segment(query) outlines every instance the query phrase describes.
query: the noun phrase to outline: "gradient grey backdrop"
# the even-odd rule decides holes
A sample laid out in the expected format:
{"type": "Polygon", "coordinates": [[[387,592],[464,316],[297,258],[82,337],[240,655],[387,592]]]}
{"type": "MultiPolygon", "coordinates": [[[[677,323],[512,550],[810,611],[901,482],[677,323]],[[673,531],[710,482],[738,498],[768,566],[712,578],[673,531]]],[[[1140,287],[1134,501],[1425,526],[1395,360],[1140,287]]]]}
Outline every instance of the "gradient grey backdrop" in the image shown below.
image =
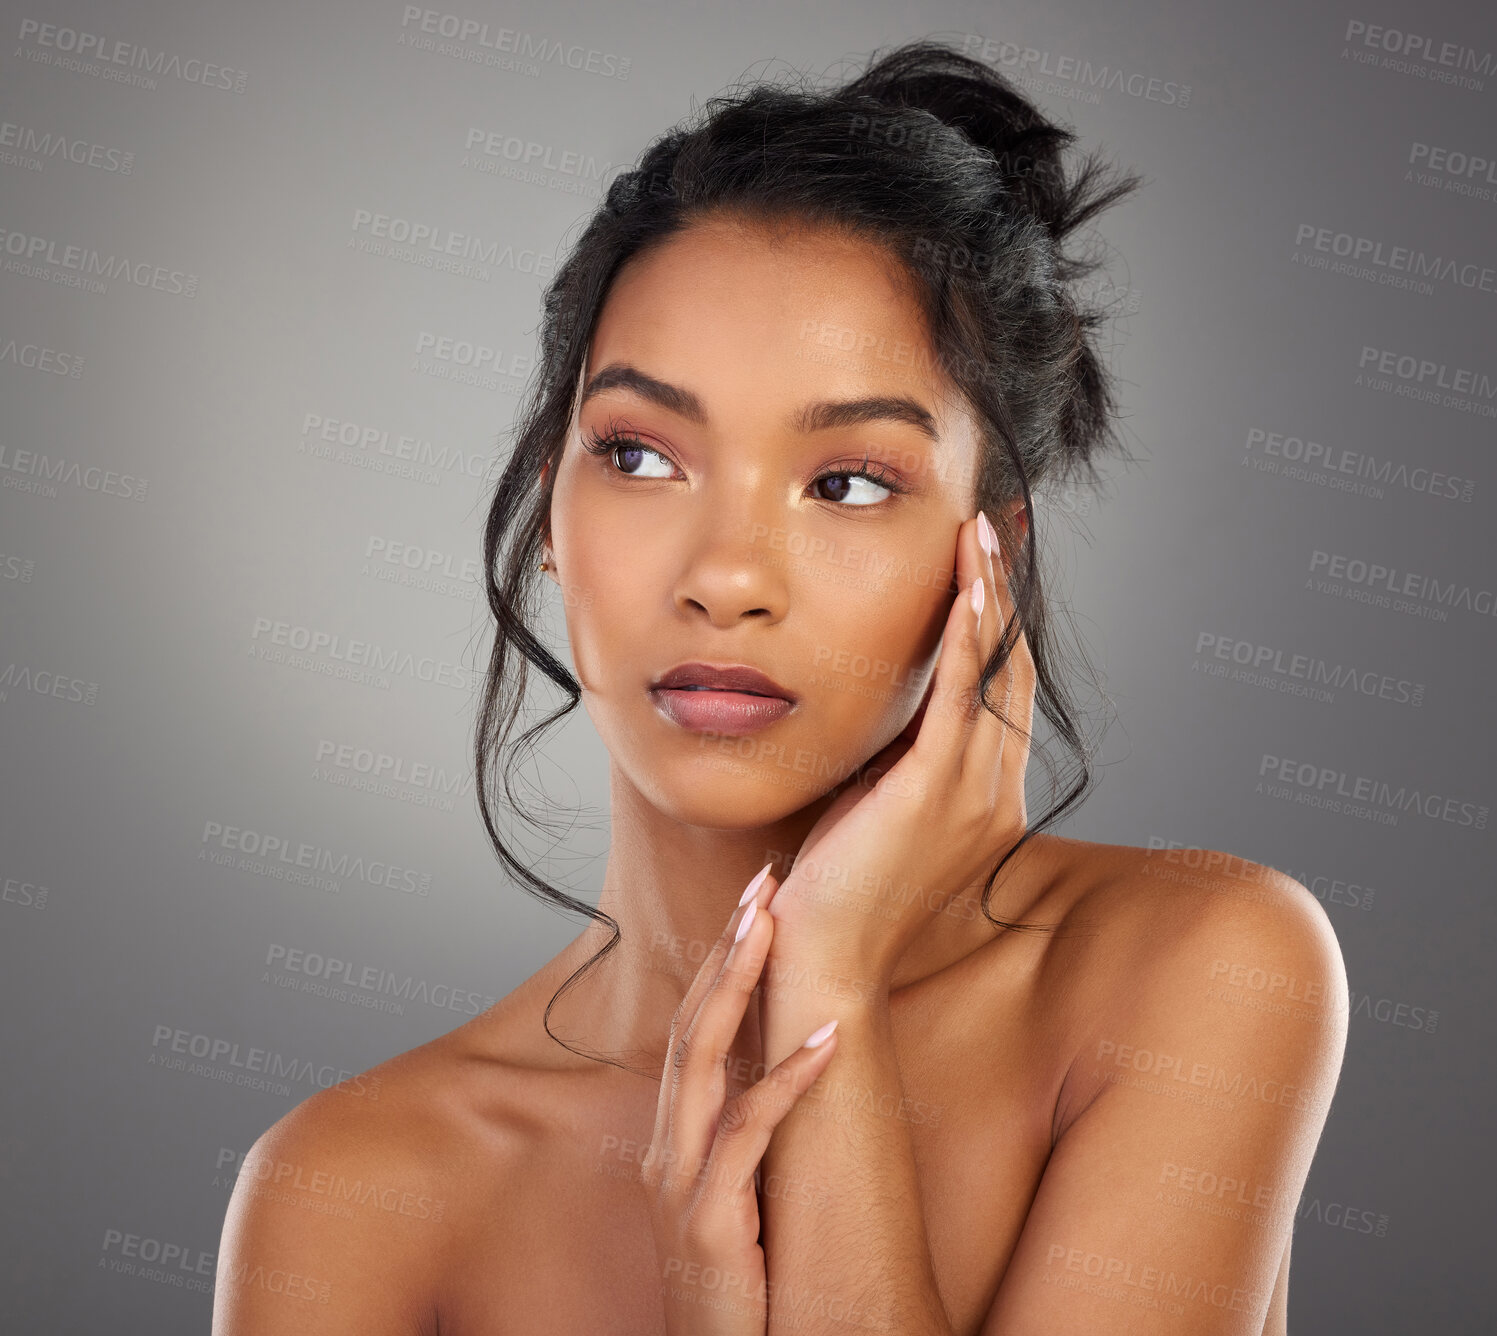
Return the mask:
{"type": "MultiPolygon", "coordinates": [[[[1288,870],[1320,894],[1345,950],[1354,1003],[1344,1075],[1295,1226],[1291,1322],[1299,1332],[1473,1332],[1491,1307],[1492,857],[1493,448],[1497,406],[1497,167],[1497,73],[1497,16],[1480,4],[1127,4],[493,4],[79,3],[6,5],[0,59],[0,757],[0,986],[5,1043],[0,1115],[1,1304],[17,1331],[200,1331],[234,1164],[259,1133],[314,1090],[445,1032],[507,992],[577,932],[503,878],[483,838],[466,769],[474,680],[486,641],[475,576],[485,478],[529,370],[543,282],[608,179],[657,132],[744,73],[813,69],[921,34],[961,39],[1149,182],[1104,222],[1116,319],[1110,341],[1138,466],[1113,468],[1108,494],[1050,498],[1051,552],[1116,709],[1100,789],[1062,832],[1100,841],[1218,848],[1288,870]],[[272,840],[313,847],[342,870],[307,883],[245,852],[272,840]],[[1294,655],[1356,673],[1355,684],[1299,695],[1294,655]],[[1323,800],[1363,778],[1381,786],[1369,812],[1340,812],[1323,800]],[[436,244],[390,253],[385,219],[431,227],[436,244]],[[488,256],[464,270],[424,263],[466,239],[488,256]],[[490,24],[488,43],[426,32],[467,18],[490,24]],[[273,1051],[299,1079],[242,1085],[273,1051]],[[1436,270],[1410,286],[1400,246],[1436,270]],[[1396,607],[1387,585],[1435,579],[1396,607]],[[346,675],[373,644],[388,666],[346,675]],[[1397,805],[1417,789],[1435,815],[1397,805]]],[[[605,756],[582,710],[548,748],[540,777],[559,800],[593,809],[547,867],[590,893],[607,847],[605,756]]]]}

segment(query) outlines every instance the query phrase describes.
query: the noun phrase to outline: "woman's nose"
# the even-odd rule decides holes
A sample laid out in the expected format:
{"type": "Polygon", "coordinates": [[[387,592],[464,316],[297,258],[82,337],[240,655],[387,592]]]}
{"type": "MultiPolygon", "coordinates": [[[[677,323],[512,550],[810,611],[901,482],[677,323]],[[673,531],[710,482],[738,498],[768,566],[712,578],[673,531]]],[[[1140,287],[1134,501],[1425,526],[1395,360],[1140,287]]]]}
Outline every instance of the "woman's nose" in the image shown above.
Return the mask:
{"type": "Polygon", "coordinates": [[[673,597],[677,608],[695,615],[704,615],[713,625],[727,630],[748,617],[770,623],[782,621],[788,610],[787,554],[770,543],[775,525],[764,516],[748,514],[746,508],[738,514],[713,517],[701,525],[688,549],[684,551],[673,597]]]}

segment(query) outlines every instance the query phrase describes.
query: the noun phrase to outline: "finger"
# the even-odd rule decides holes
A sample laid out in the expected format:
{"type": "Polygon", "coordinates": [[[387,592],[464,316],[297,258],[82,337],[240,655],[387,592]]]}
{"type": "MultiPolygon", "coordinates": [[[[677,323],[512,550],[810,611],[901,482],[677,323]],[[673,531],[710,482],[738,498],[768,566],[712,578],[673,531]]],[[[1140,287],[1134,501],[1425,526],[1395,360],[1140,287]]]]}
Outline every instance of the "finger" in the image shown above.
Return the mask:
{"type": "Polygon", "coordinates": [[[668,1138],[673,1087],[671,1077],[674,1067],[675,1048],[680,1035],[686,1030],[699,1007],[702,998],[719,973],[733,943],[733,938],[750,901],[757,903],[766,900],[764,889],[772,864],[767,864],[745,888],[744,899],[729,918],[722,933],[702,963],[673,1017],[663,1070],[651,1147],[651,1155],[665,1151],[668,1138]]]}
{"type": "Polygon", "coordinates": [[[682,1028],[688,1023],[699,1005],[702,996],[716,978],[723,962],[733,944],[734,935],[751,898],[762,906],[767,899],[764,888],[770,876],[773,863],[766,865],[748,884],[744,892],[744,897],[726,922],[723,930],[704,960],[677,1009],[682,1028]],[[750,895],[749,888],[753,888],[754,894],[750,895]]]}
{"type": "Polygon", "coordinates": [[[960,775],[964,750],[982,706],[975,696],[983,622],[994,620],[992,582],[981,579],[983,565],[990,565],[978,538],[977,519],[964,523],[958,532],[957,561],[958,592],[948,613],[930,698],[914,749],[921,763],[933,774],[943,774],[953,780],[960,775]],[[977,587],[980,609],[974,606],[971,590],[977,587]]]}
{"type": "Polygon", "coordinates": [[[935,683],[935,676],[933,672],[924,692],[921,700],[910,720],[900,737],[906,739],[912,744],[917,737],[931,698],[935,683]]]}
{"type": "Polygon", "coordinates": [[[804,1045],[788,1056],[759,1082],[725,1103],[718,1121],[717,1134],[710,1153],[710,1181],[715,1188],[733,1191],[752,1191],[756,1174],[776,1128],[825,1071],[836,1049],[835,1021],[815,1030],[804,1045]]]}
{"type": "MultiPolygon", "coordinates": [[[[1007,717],[1013,685],[1011,660],[1006,660],[981,698],[963,756],[962,782],[984,784],[983,793],[991,793],[995,786],[1007,733],[1000,715],[1007,717]]],[[[981,674],[1005,633],[1011,634],[1012,602],[995,531],[981,511],[978,520],[982,574],[992,613],[980,630],[977,669],[972,681],[974,692],[980,689],[981,674]]]]}
{"type": "Polygon", "coordinates": [[[726,1060],[746,1014],[749,1000],[758,984],[773,936],[773,915],[751,901],[740,924],[739,934],[714,981],[703,997],[694,1017],[674,1045],[667,1077],[675,1082],[669,1120],[668,1142],[683,1164],[697,1166],[707,1161],[727,1094],[726,1060]]]}
{"type": "Polygon", "coordinates": [[[982,708],[968,740],[963,759],[961,784],[978,786],[990,810],[1014,793],[1013,785],[1020,784],[1027,763],[1035,683],[1034,664],[1022,626],[1015,622],[1016,610],[1001,552],[996,545],[989,566],[995,613],[982,634],[979,673],[1006,634],[1012,645],[1003,665],[989,685],[986,695],[994,710],[982,708]]]}

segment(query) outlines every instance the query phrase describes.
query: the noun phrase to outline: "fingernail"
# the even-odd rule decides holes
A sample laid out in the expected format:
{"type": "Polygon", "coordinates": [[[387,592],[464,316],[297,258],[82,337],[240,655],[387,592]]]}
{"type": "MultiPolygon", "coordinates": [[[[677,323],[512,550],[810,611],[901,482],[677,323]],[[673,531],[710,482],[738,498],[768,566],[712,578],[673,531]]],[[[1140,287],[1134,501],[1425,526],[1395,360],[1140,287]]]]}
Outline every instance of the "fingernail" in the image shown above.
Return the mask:
{"type": "Polygon", "coordinates": [[[978,534],[981,547],[988,557],[992,558],[996,545],[996,532],[984,512],[979,511],[977,517],[978,534]]]}
{"type": "Polygon", "coordinates": [[[734,938],[735,943],[741,941],[749,929],[758,910],[757,903],[751,903],[741,919],[734,938]]]}
{"type": "Polygon", "coordinates": [[[763,883],[773,865],[771,861],[749,883],[739,902],[739,907],[741,907],[754,897],[756,893],[763,883]]]}
{"type": "Polygon", "coordinates": [[[811,1034],[803,1044],[805,1048],[817,1048],[828,1039],[836,1028],[838,1022],[834,1019],[819,1028],[811,1034]]]}
{"type": "Polygon", "coordinates": [[[980,577],[971,586],[971,601],[975,614],[980,618],[985,602],[985,587],[980,577]]]}

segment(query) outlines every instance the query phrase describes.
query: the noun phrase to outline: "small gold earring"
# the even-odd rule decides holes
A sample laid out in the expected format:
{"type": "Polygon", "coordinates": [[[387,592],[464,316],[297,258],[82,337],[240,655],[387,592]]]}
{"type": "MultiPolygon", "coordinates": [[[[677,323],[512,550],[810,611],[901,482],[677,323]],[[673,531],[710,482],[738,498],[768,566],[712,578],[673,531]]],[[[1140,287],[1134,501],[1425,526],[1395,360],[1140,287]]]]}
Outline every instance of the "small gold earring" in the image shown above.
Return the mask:
{"type": "Polygon", "coordinates": [[[542,557],[538,566],[538,570],[543,571],[547,570],[549,566],[548,558],[542,557]]]}

